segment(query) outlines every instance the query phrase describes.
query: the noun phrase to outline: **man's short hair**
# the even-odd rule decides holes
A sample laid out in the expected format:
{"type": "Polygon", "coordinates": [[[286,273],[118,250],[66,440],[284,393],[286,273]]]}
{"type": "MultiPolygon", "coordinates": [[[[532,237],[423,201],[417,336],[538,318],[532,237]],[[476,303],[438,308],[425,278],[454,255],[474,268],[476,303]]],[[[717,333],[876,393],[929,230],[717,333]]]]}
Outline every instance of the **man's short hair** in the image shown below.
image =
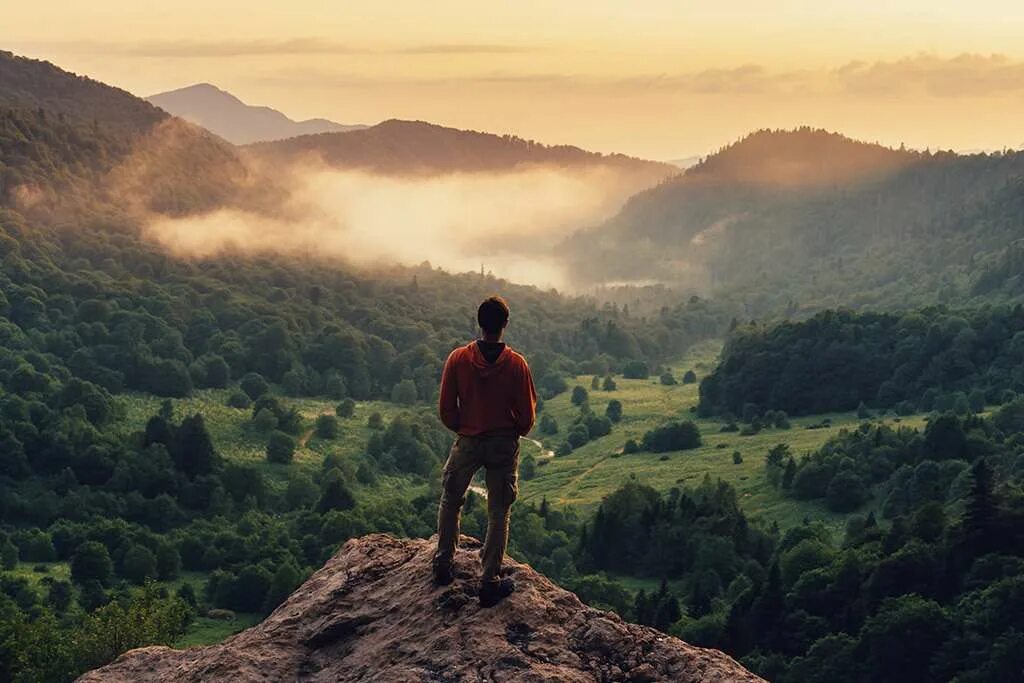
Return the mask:
{"type": "Polygon", "coordinates": [[[509,317],[509,308],[506,302],[499,296],[493,296],[484,300],[480,305],[478,309],[477,318],[479,326],[485,333],[494,334],[498,334],[507,324],[509,317]]]}

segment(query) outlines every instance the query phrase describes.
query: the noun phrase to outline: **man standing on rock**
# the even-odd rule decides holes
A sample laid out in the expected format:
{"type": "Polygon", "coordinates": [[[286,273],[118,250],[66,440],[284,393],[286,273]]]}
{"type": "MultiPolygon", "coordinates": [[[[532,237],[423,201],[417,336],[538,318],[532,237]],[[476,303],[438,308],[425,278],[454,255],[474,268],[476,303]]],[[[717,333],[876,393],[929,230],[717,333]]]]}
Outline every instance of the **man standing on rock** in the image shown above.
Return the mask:
{"type": "Polygon", "coordinates": [[[460,515],[468,488],[474,475],[481,467],[485,467],[488,505],[488,528],[481,555],[482,571],[479,599],[483,607],[493,606],[516,589],[511,577],[499,577],[508,537],[510,508],[518,493],[519,438],[531,430],[535,419],[536,395],[533,380],[526,360],[500,340],[509,321],[509,307],[502,298],[495,296],[482,301],[476,315],[483,337],[454,350],[447,359],[442,375],[439,404],[440,417],[445,426],[458,434],[444,468],[442,490],[438,516],[438,546],[433,562],[434,581],[439,585],[449,585],[453,579],[452,565],[459,533],[460,515]]]}

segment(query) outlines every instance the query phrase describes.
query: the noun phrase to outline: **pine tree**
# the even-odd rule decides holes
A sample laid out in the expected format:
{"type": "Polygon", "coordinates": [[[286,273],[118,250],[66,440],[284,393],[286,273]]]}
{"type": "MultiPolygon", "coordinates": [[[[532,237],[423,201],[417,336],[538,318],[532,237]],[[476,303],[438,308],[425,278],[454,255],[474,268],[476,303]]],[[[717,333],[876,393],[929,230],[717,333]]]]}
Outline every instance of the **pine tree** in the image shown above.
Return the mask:
{"type": "Polygon", "coordinates": [[[993,473],[983,458],[979,458],[972,468],[973,482],[964,514],[963,522],[964,540],[970,553],[975,557],[994,550],[998,539],[998,525],[999,513],[997,501],[994,491],[993,473]]]}

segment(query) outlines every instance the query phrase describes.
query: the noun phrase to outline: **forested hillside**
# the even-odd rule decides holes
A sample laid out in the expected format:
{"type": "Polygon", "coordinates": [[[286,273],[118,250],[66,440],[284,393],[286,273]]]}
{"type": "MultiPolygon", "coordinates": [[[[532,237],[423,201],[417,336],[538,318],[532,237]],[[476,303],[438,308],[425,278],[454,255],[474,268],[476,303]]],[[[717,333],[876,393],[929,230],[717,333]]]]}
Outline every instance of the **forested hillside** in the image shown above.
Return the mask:
{"type": "Polygon", "coordinates": [[[633,158],[618,154],[604,155],[565,145],[550,146],[509,135],[502,136],[474,131],[449,128],[420,121],[389,120],[368,128],[342,133],[325,133],[250,145],[247,149],[260,158],[275,161],[302,161],[318,158],[331,167],[357,169],[392,174],[422,174],[426,173],[499,171],[527,165],[547,165],[559,167],[605,166],[642,175],[649,185],[677,172],[671,165],[633,158]]]}
{"type": "Polygon", "coordinates": [[[602,226],[579,232],[562,246],[580,278],[590,281],[658,280],[680,283],[722,295],[741,296],[753,316],[843,306],[888,308],[968,300],[1015,290],[1018,272],[1007,252],[1023,234],[1024,154],[961,155],[884,149],[812,129],[757,132],[712,156],[680,176],[633,198],[614,219],[602,226]]]}
{"type": "Polygon", "coordinates": [[[732,331],[717,368],[701,382],[701,411],[707,414],[759,415],[768,410],[783,410],[796,415],[852,410],[862,403],[869,407],[887,409],[899,406],[904,412],[946,410],[969,400],[974,407],[1001,403],[1024,389],[1024,310],[1020,303],[968,309],[929,308],[901,313],[855,313],[848,311],[826,311],[802,322],[768,325],[748,324],[732,331]]]}

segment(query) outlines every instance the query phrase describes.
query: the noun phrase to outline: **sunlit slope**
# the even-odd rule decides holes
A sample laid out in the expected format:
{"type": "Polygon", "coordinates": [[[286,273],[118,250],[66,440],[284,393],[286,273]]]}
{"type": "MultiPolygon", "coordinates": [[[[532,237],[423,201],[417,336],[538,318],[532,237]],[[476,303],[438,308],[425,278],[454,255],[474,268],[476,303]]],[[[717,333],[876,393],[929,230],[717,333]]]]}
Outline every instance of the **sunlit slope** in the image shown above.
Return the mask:
{"type": "MultiPolygon", "coordinates": [[[[588,388],[592,410],[602,415],[609,399],[617,399],[623,403],[623,418],[610,435],[592,441],[568,454],[540,460],[535,478],[522,483],[522,500],[536,503],[544,498],[557,505],[571,505],[588,511],[631,477],[664,492],[679,485],[695,486],[706,476],[730,482],[736,489],[744,511],[769,523],[776,521],[784,528],[801,522],[804,517],[824,520],[839,526],[846,516],[829,512],[820,502],[794,500],[768,484],[765,474],[765,456],[770,448],[784,442],[797,458],[820,447],[841,429],[854,427],[859,421],[852,412],[794,418],[790,429],[766,429],[753,436],[742,436],[737,432],[721,433],[722,421],[698,418],[689,410],[698,403],[697,384],[661,385],[657,376],[644,380],[631,380],[616,376],[616,391],[590,390],[592,376],[579,376],[573,383],[588,388]],[[622,444],[629,438],[639,441],[647,430],[673,419],[693,419],[700,429],[703,445],[697,449],[664,454],[644,452],[621,455],[622,444]],[[810,429],[806,426],[819,424],[827,418],[832,426],[810,429]],[[733,464],[733,451],[740,451],[743,463],[733,464]]],[[[719,347],[713,342],[696,346],[686,357],[670,365],[677,380],[690,368],[700,379],[713,368],[719,347]]],[[[545,403],[545,410],[556,418],[563,433],[550,437],[539,437],[551,445],[560,441],[579,408],[572,405],[569,391],[545,403]]],[[[881,419],[888,424],[899,418],[908,427],[923,427],[923,415],[903,418],[886,417],[881,419]]]]}

